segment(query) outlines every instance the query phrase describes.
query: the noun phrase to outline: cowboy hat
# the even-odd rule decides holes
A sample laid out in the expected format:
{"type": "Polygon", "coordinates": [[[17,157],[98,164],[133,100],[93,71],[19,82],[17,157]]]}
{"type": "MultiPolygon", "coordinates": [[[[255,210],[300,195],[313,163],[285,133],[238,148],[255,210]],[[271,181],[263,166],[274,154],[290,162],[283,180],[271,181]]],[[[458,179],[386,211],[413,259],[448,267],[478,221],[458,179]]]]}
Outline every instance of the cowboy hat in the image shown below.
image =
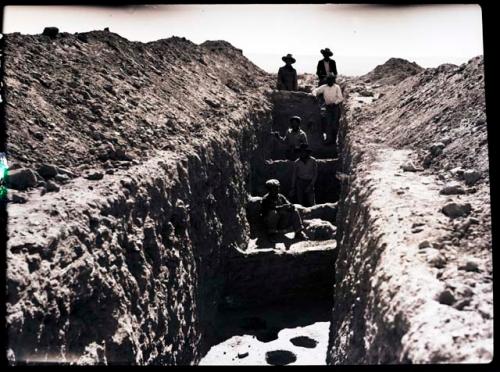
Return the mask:
{"type": "Polygon", "coordinates": [[[270,179],[265,182],[265,186],[269,189],[275,188],[279,188],[280,187],[280,183],[279,180],[275,179],[270,179]]]}
{"type": "Polygon", "coordinates": [[[325,55],[323,56],[329,55],[327,56],[332,56],[333,54],[329,48],[324,48],[326,49],[322,49],[320,50],[321,54],[325,55]]]}
{"type": "Polygon", "coordinates": [[[290,53],[288,54],[287,55],[282,57],[282,59],[285,63],[288,60],[290,60],[292,64],[296,62],[295,58],[290,53]]]}

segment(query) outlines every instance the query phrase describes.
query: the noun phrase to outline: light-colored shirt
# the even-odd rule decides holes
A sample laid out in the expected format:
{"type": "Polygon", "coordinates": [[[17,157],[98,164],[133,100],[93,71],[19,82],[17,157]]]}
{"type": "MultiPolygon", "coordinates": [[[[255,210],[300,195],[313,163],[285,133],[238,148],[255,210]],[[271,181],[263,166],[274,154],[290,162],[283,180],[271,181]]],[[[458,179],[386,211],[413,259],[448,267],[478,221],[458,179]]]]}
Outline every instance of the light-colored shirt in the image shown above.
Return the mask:
{"type": "Polygon", "coordinates": [[[299,148],[302,143],[308,144],[307,137],[306,133],[301,129],[299,127],[299,130],[295,132],[290,128],[289,128],[285,136],[285,142],[290,146],[294,148],[299,148]]]}
{"type": "Polygon", "coordinates": [[[312,94],[316,96],[322,93],[326,104],[338,104],[343,101],[343,96],[339,85],[334,83],[331,87],[326,84],[324,84],[319,87],[312,90],[312,94]]]}
{"type": "Polygon", "coordinates": [[[305,180],[312,180],[315,174],[317,167],[317,162],[315,158],[311,156],[309,156],[309,157],[305,162],[299,158],[299,159],[296,160],[294,165],[296,169],[295,168],[297,178],[305,180]]]}
{"type": "Polygon", "coordinates": [[[327,76],[330,72],[330,65],[329,61],[324,61],[324,65],[326,74],[327,76]]]}

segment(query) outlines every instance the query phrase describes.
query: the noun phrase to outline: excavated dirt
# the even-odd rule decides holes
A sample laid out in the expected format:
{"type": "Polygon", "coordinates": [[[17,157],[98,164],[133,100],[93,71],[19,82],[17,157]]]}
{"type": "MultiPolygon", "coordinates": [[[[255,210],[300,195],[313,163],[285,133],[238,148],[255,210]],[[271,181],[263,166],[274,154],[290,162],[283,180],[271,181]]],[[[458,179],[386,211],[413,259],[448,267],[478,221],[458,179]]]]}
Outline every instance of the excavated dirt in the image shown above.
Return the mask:
{"type": "Polygon", "coordinates": [[[10,175],[7,263],[7,357],[11,363],[134,364],[176,365],[203,364],[346,364],[488,362],[492,357],[493,318],[490,197],[482,56],[460,66],[444,65],[431,70],[395,57],[363,77],[342,77],[338,80],[346,97],[338,148],[321,145],[321,115],[315,99],[308,93],[317,83],[313,74],[300,76],[300,92],[275,92],[275,76],[262,71],[243,56],[242,51],[221,40],[197,45],[178,37],[147,43],[131,42],[106,30],[80,34],[36,35],[5,34],[5,79],[10,175]],[[284,148],[273,140],[270,131],[284,132],[289,115],[299,114],[319,165],[316,207],[297,206],[311,241],[301,242],[287,232],[277,244],[263,238],[259,212],[264,180],[270,177],[281,179],[285,195],[291,166],[284,158],[284,148]]]}
{"type": "Polygon", "coordinates": [[[491,223],[483,69],[482,57],[478,57],[461,66],[444,65],[434,69],[427,69],[402,81],[393,87],[376,87],[354,78],[350,79],[347,116],[342,129],[342,184],[337,217],[339,249],[336,265],[335,305],[333,310],[327,363],[332,364],[490,362],[493,354],[493,319],[491,223]],[[370,91],[372,98],[361,97],[360,91],[370,91]]]}

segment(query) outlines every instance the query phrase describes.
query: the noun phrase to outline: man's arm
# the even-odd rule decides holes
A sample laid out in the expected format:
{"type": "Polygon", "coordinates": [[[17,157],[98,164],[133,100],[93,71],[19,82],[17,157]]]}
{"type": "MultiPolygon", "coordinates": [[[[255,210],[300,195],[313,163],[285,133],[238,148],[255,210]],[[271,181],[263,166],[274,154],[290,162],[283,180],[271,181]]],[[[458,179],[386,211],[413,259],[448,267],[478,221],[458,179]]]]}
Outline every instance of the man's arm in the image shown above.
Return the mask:
{"type": "Polygon", "coordinates": [[[336,62],[333,60],[332,59],[333,64],[332,62],[333,67],[332,65],[332,70],[335,75],[338,75],[337,71],[336,62]]]}
{"type": "Polygon", "coordinates": [[[341,89],[339,85],[337,83],[337,89],[338,103],[342,102],[343,101],[343,97],[341,89]]]}
{"type": "Polygon", "coordinates": [[[317,66],[317,70],[316,73],[319,79],[320,77],[320,80],[323,75],[322,70],[321,72],[321,67],[322,61],[319,61],[317,66]]]}
{"type": "Polygon", "coordinates": [[[283,77],[283,73],[281,67],[278,72],[277,79],[277,88],[278,90],[282,90],[284,88],[283,77]]]}
{"type": "Polygon", "coordinates": [[[298,81],[297,74],[296,70],[294,70],[293,79],[294,79],[293,84],[293,90],[296,91],[298,90],[298,81]]]}
{"type": "Polygon", "coordinates": [[[313,159],[313,177],[311,182],[311,186],[313,186],[315,185],[318,173],[318,167],[316,159],[313,159]]]}
{"type": "Polygon", "coordinates": [[[325,85],[320,85],[322,86],[313,89],[311,93],[315,96],[319,95],[319,94],[323,93],[323,92],[325,85]]]}

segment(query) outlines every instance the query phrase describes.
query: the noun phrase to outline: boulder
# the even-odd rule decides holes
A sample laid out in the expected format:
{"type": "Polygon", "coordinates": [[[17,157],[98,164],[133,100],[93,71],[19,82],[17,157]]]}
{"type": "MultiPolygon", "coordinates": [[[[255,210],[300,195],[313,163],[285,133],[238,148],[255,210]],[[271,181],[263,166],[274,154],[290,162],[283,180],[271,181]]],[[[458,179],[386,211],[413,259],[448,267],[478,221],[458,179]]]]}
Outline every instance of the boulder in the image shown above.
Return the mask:
{"type": "Polygon", "coordinates": [[[89,173],[86,177],[86,179],[91,180],[101,180],[103,177],[104,176],[102,172],[96,171],[89,173]]]}
{"type": "Polygon", "coordinates": [[[53,39],[54,38],[56,37],[59,32],[59,29],[56,27],[45,27],[43,31],[42,35],[48,36],[53,39]]]}
{"type": "Polygon", "coordinates": [[[470,186],[474,185],[481,177],[481,173],[475,170],[468,170],[463,173],[463,177],[467,185],[470,186]]]}
{"type": "Polygon", "coordinates": [[[56,192],[60,191],[60,186],[53,181],[49,180],[46,185],[47,192],[56,192]]]}
{"type": "Polygon", "coordinates": [[[36,173],[32,169],[26,168],[22,168],[11,171],[8,176],[8,183],[9,187],[18,190],[25,190],[31,187],[36,186],[37,180],[36,173]]]}
{"type": "Polygon", "coordinates": [[[470,203],[466,203],[448,202],[444,207],[443,205],[442,211],[445,215],[451,218],[454,218],[466,216],[470,213],[472,208],[470,203]]]}
{"type": "Polygon", "coordinates": [[[312,219],[304,221],[305,226],[305,234],[312,240],[326,240],[335,239],[336,233],[337,228],[332,224],[330,222],[319,219],[312,219]]]}
{"type": "Polygon", "coordinates": [[[429,150],[433,157],[440,155],[442,152],[445,146],[445,144],[441,142],[431,144],[429,150]]]}
{"type": "Polygon", "coordinates": [[[58,169],[55,165],[49,164],[45,164],[45,163],[38,167],[37,171],[42,177],[46,179],[55,177],[58,173],[58,169]]]}

